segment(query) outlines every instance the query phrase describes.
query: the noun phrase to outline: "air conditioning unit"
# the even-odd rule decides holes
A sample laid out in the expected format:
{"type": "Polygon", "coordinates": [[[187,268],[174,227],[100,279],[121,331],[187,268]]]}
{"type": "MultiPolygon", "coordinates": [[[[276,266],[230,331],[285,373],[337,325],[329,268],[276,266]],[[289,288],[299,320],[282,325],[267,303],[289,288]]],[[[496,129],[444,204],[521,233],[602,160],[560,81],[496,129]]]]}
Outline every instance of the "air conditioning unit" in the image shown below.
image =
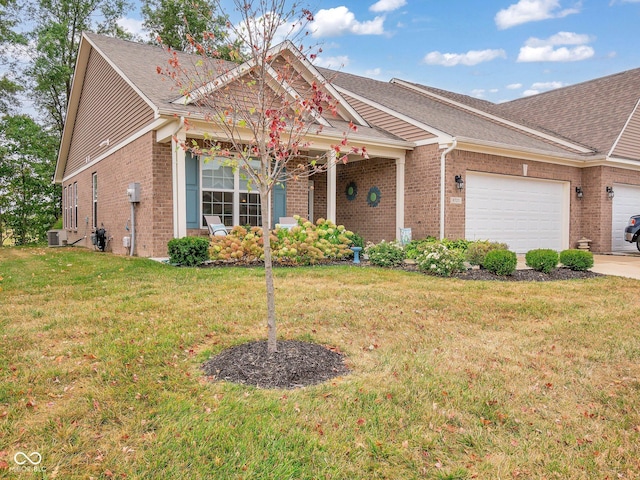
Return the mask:
{"type": "Polygon", "coordinates": [[[48,246],[51,247],[57,247],[66,245],[67,241],[67,234],[66,230],[59,229],[57,230],[50,230],[47,232],[48,246]]]}

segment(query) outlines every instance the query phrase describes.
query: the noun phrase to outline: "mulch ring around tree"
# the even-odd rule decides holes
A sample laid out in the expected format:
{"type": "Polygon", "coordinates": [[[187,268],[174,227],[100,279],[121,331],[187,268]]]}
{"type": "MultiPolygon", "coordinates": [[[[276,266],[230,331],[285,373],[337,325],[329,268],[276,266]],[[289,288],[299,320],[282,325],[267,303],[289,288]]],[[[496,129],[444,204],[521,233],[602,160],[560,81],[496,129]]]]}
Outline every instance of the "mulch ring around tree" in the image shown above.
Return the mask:
{"type": "Polygon", "coordinates": [[[239,383],[265,389],[292,389],[320,383],[336,377],[348,374],[349,370],[345,365],[343,355],[337,351],[317,344],[290,340],[282,340],[277,343],[278,351],[272,354],[268,353],[266,341],[251,342],[227,349],[204,363],[201,367],[212,380],[239,383]]]}

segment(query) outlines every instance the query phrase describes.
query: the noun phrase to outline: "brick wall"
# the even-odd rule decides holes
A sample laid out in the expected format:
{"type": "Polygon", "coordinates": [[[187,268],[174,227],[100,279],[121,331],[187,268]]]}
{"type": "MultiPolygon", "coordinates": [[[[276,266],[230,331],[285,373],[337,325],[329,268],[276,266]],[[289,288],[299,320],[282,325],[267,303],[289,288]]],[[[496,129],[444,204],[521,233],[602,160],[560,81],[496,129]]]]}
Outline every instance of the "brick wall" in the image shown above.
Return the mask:
{"type": "Polygon", "coordinates": [[[78,181],[78,231],[68,233],[68,243],[87,236],[76,245],[93,248],[90,238],[92,231],[92,175],[96,172],[98,180],[98,228],[103,224],[110,239],[107,250],[117,254],[128,254],[128,250],[123,245],[123,237],[131,234],[124,228],[128,225],[131,230],[131,206],[126,193],[129,183],[137,182],[141,183],[141,202],[136,205],[135,215],[136,239],[135,252],[139,257],[166,256],[166,242],[173,236],[173,232],[170,148],[156,143],[155,135],[152,131],[89,168],[83,171],[64,182],[65,186],[78,181]],[[152,159],[158,163],[152,167],[152,159]],[[167,168],[168,157],[168,172],[160,171],[167,168]]]}
{"type": "MultiPolygon", "coordinates": [[[[296,179],[290,179],[287,183],[287,191],[286,216],[291,216],[298,215],[303,218],[308,219],[309,215],[309,178],[303,176],[302,178],[296,179]]],[[[287,171],[291,172],[295,170],[300,163],[306,163],[306,161],[302,159],[300,160],[291,160],[287,166],[287,171]]]]}
{"type": "Polygon", "coordinates": [[[368,242],[379,242],[384,239],[388,241],[396,239],[396,171],[395,160],[385,159],[364,160],[353,161],[337,167],[337,194],[336,221],[350,230],[358,233],[368,242]],[[380,201],[376,207],[369,206],[367,202],[367,195],[370,189],[375,186],[380,190],[380,201]],[[351,201],[346,198],[346,187],[351,182],[355,182],[357,189],[357,197],[351,201]]]}
{"type": "Polygon", "coordinates": [[[439,237],[440,211],[440,198],[439,194],[440,188],[440,151],[437,144],[418,147],[407,154],[405,164],[405,228],[412,228],[412,239],[420,239],[429,236],[439,237]]]}

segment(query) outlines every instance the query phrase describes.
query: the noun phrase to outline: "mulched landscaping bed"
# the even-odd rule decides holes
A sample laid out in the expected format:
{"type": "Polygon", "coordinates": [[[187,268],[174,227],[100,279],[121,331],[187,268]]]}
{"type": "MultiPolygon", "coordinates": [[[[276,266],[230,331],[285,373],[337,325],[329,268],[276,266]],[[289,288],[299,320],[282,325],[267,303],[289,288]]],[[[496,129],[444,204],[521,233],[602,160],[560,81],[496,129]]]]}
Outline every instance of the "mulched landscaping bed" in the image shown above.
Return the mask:
{"type": "Polygon", "coordinates": [[[516,270],[513,275],[507,276],[500,276],[483,269],[474,269],[463,272],[454,276],[456,278],[467,280],[504,281],[531,281],[535,282],[544,281],[549,281],[596,278],[604,275],[590,271],[576,271],[562,267],[554,270],[548,274],[529,269],[520,270],[516,270]]]}
{"type": "Polygon", "coordinates": [[[332,378],[347,374],[349,371],[344,362],[343,356],[335,350],[316,344],[298,341],[279,340],[277,344],[278,352],[271,354],[267,351],[267,341],[252,342],[227,349],[204,363],[202,367],[206,374],[211,376],[213,380],[221,380],[264,388],[292,389],[323,382],[332,378]]]}

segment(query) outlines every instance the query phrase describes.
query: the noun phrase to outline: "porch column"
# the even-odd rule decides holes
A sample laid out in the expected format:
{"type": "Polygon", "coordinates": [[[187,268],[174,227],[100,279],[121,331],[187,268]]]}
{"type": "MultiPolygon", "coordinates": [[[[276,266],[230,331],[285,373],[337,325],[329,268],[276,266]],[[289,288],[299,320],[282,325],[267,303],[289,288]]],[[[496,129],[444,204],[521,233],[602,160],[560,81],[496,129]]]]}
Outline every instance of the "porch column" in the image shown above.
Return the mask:
{"type": "Polygon", "coordinates": [[[174,238],[181,238],[187,236],[186,221],[186,173],[185,169],[186,161],[186,152],[180,145],[186,141],[186,132],[182,130],[172,137],[172,162],[173,184],[173,216],[174,238]]]}
{"type": "Polygon", "coordinates": [[[327,155],[327,161],[328,165],[327,174],[327,219],[335,223],[336,221],[336,189],[337,191],[336,183],[337,177],[336,172],[337,168],[336,163],[336,153],[334,150],[330,150],[327,155]]]}
{"type": "Polygon", "coordinates": [[[405,157],[395,159],[396,169],[396,239],[400,241],[400,229],[405,227],[404,223],[405,219],[405,157]]]}

